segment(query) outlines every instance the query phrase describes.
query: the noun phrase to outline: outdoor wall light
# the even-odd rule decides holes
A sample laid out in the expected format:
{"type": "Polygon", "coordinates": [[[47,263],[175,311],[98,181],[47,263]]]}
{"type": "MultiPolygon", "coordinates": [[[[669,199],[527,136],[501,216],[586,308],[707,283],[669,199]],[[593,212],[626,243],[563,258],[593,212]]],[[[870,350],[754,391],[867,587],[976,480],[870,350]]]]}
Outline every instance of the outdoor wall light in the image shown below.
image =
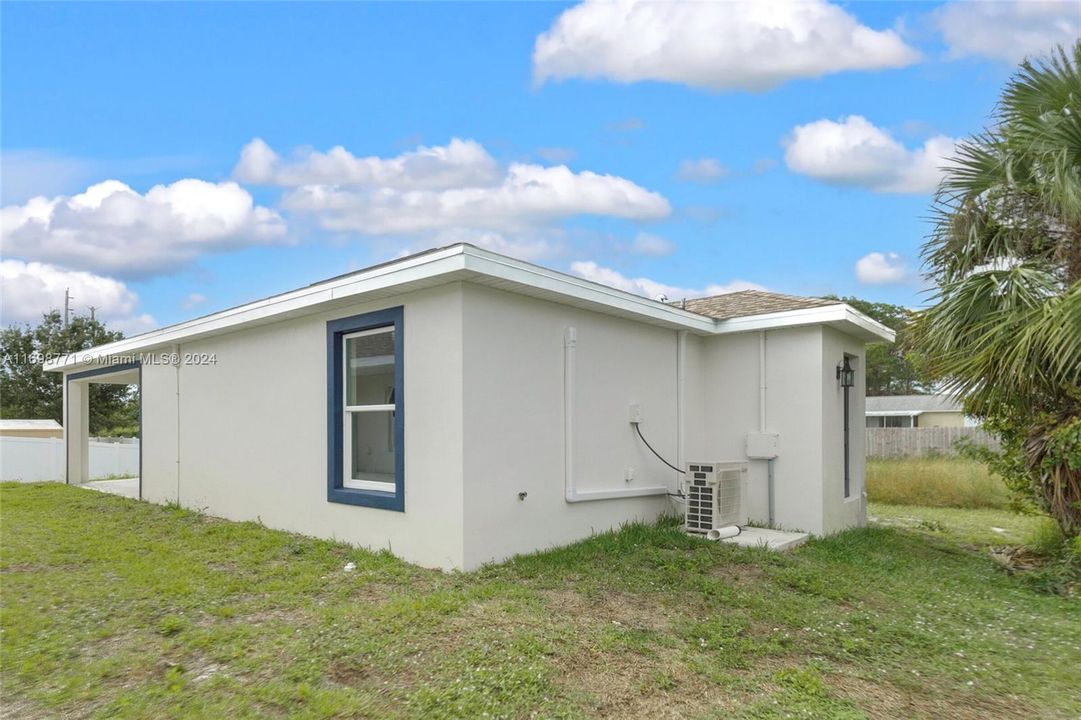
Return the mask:
{"type": "Polygon", "coordinates": [[[844,497],[849,499],[851,492],[850,433],[850,389],[855,385],[855,373],[850,364],[849,357],[845,356],[842,363],[836,367],[836,376],[843,391],[843,419],[844,497]]]}
{"type": "Polygon", "coordinates": [[[855,370],[851,367],[848,356],[843,359],[843,363],[838,365],[836,369],[836,376],[839,381],[841,387],[846,388],[850,388],[854,386],[855,382],[855,370]]]}

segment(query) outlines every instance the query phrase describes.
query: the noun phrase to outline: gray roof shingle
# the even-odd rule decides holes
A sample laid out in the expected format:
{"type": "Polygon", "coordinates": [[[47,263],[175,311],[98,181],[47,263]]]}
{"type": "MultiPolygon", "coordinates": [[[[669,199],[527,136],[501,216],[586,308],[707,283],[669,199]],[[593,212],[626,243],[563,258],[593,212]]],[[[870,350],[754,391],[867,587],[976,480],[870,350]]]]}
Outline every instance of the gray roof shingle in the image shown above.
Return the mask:
{"type": "MultiPolygon", "coordinates": [[[[685,310],[720,320],[732,318],[803,309],[823,307],[841,304],[839,300],[794,296],[756,290],[746,290],[721,295],[685,300],[685,310]]],[[[678,301],[674,304],[682,306],[684,301],[678,301]]]]}

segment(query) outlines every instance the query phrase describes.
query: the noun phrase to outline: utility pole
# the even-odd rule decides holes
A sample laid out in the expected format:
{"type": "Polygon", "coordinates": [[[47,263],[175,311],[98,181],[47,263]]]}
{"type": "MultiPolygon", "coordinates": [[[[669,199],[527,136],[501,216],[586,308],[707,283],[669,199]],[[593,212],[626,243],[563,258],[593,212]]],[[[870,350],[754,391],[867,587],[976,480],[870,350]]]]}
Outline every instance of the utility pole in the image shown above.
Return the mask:
{"type": "Polygon", "coordinates": [[[96,306],[87,306],[90,311],[90,319],[92,323],[96,320],[95,319],[96,306]]]}
{"type": "Polygon", "coordinates": [[[74,299],[69,292],[70,288],[65,288],[64,313],[64,326],[66,329],[69,325],[70,315],[70,301],[74,299]]]}

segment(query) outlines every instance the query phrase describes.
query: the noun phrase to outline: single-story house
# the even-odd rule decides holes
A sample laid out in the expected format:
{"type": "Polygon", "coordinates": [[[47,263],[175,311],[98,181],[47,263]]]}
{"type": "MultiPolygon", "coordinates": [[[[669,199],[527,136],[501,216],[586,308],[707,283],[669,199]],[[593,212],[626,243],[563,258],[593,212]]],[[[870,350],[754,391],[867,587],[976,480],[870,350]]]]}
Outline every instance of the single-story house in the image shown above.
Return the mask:
{"type": "Polygon", "coordinates": [[[710,507],[724,523],[752,521],[822,534],[864,524],[863,377],[864,344],[893,338],[892,331],[840,302],[747,292],[674,304],[653,300],[460,243],[421,253],[51,361],[45,369],[64,373],[68,483],[86,482],[87,386],[95,381],[140,383],[142,456],[139,495],[148,501],[178,503],[210,514],[391,551],[422,566],[463,569],[568,542],[632,521],[683,511],[698,532],[710,507]]]}
{"type": "Polygon", "coordinates": [[[866,428],[899,427],[967,427],[975,425],[974,421],[966,417],[960,401],[953,396],[944,394],[873,396],[866,397],[866,428]]]}
{"type": "Polygon", "coordinates": [[[63,428],[57,421],[50,419],[0,419],[0,437],[47,438],[63,438],[63,428]]]}

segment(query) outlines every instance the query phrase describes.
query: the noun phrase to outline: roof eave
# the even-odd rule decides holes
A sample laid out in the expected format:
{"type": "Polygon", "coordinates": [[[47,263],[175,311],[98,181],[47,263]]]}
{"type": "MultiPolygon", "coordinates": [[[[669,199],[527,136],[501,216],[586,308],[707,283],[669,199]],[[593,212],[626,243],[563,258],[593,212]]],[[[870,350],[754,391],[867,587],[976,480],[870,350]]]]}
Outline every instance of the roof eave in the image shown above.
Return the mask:
{"type": "Polygon", "coordinates": [[[318,312],[336,301],[346,302],[359,295],[399,286],[405,291],[409,286],[439,278],[451,282],[454,273],[464,271],[463,246],[455,246],[435,252],[425,254],[334,280],[315,284],[246,304],[61,357],[45,363],[43,369],[50,372],[66,371],[91,364],[101,359],[143,352],[216,335],[241,326],[255,325],[318,312]]]}
{"type": "Polygon", "coordinates": [[[797,325],[828,324],[868,342],[894,339],[893,331],[844,304],[720,320],[599,284],[464,244],[459,244],[406,258],[159,329],[49,361],[42,369],[52,372],[68,371],[120,356],[133,355],[217,335],[244,326],[252,326],[316,313],[338,304],[345,305],[363,296],[405,292],[461,279],[506,288],[537,297],[564,302],[610,314],[706,336],[797,325]]]}
{"type": "Polygon", "coordinates": [[[796,326],[821,324],[833,327],[866,342],[892,342],[895,338],[894,331],[844,303],[832,305],[725,319],[717,322],[717,333],[722,334],[773,329],[796,326]]]}

